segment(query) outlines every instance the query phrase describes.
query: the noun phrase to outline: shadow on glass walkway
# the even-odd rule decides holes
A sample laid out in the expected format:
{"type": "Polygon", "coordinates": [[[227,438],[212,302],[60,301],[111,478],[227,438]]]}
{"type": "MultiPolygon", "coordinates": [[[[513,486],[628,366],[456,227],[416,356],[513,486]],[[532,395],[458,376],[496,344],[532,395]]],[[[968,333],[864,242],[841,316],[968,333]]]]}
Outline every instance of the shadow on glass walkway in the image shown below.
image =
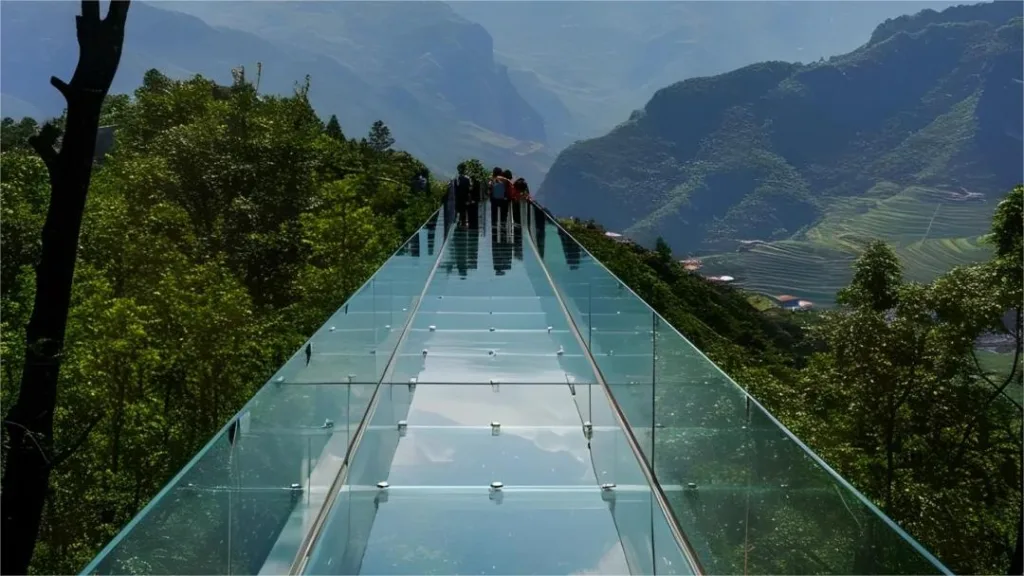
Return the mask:
{"type": "Polygon", "coordinates": [[[515,207],[513,223],[490,223],[483,205],[480,230],[451,227],[450,209],[440,210],[324,324],[300,350],[86,568],[85,573],[192,574],[946,574],[948,570],[842,479],[586,251],[536,204],[515,207]]]}

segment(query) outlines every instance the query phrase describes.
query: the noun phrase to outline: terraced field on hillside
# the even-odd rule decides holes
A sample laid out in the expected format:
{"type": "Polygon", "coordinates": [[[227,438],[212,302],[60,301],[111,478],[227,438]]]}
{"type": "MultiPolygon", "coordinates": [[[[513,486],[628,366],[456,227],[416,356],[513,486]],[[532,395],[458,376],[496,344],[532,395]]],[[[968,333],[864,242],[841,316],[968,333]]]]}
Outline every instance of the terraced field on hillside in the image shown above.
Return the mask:
{"type": "Polygon", "coordinates": [[[736,277],[739,284],[747,289],[772,295],[791,294],[814,301],[819,306],[833,305],[836,290],[846,285],[852,274],[851,264],[866,244],[874,239],[881,239],[894,246],[904,264],[907,279],[926,282],[955,266],[985,260],[990,254],[989,248],[980,243],[980,236],[988,232],[992,214],[999,199],[971,195],[965,191],[951,191],[920,187],[910,187],[900,190],[893,185],[884,183],[868,193],[873,197],[847,198],[836,200],[829,205],[825,217],[816,225],[790,240],[762,244],[750,251],[721,254],[705,258],[704,270],[710,274],[728,274],[736,277]],[[899,190],[896,194],[881,196],[888,190],[899,190]]]}
{"type": "Polygon", "coordinates": [[[701,272],[710,275],[728,274],[735,277],[739,285],[749,290],[770,295],[793,294],[812,301],[816,304],[831,303],[834,299],[836,291],[848,283],[851,265],[855,258],[854,254],[806,241],[782,241],[761,245],[747,252],[725,254],[704,258],[701,272]]]}

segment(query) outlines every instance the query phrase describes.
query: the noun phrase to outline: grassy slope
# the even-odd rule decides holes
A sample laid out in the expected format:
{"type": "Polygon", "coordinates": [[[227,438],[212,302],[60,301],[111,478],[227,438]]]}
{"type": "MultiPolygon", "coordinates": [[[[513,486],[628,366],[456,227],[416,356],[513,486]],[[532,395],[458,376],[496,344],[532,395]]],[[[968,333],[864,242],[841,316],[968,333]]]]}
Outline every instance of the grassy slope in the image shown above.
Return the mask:
{"type": "Polygon", "coordinates": [[[820,305],[833,304],[835,291],[847,284],[851,275],[851,264],[867,241],[874,238],[882,239],[894,245],[905,266],[905,274],[908,279],[926,282],[954,266],[985,260],[991,255],[990,249],[979,242],[979,234],[987,230],[996,201],[992,199],[952,200],[948,193],[936,189],[909,187],[889,197],[877,198],[865,197],[836,200],[821,221],[795,239],[768,243],[747,252],[722,253],[705,259],[705,271],[710,274],[733,274],[745,288],[774,295],[791,293],[808,298],[820,305]]]}

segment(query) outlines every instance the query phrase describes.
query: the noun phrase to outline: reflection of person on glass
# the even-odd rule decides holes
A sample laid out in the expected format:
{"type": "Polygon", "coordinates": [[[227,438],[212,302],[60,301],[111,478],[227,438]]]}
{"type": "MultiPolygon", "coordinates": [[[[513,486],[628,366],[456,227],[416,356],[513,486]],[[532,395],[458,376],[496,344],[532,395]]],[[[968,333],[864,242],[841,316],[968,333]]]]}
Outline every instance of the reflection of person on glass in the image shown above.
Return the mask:
{"type": "Polygon", "coordinates": [[[467,276],[468,264],[469,236],[476,237],[475,234],[467,233],[465,229],[457,228],[453,234],[451,241],[454,242],[456,267],[458,269],[460,277],[464,278],[467,276]]]}
{"type": "Polygon", "coordinates": [[[418,230],[417,232],[411,239],[407,245],[403,247],[403,251],[406,250],[415,258],[420,258],[421,245],[420,234],[418,230]]]}
{"type": "Polygon", "coordinates": [[[574,270],[579,268],[581,252],[579,245],[560,228],[559,227],[558,232],[564,251],[566,261],[570,269],[574,270]]]}
{"type": "Polygon", "coordinates": [[[479,235],[476,230],[471,230],[466,233],[466,235],[468,262],[468,268],[471,270],[478,270],[479,248],[479,235]]]}
{"type": "Polygon", "coordinates": [[[512,242],[513,246],[513,251],[515,259],[519,261],[523,261],[523,246],[522,225],[516,224],[513,228],[512,242]]]}
{"type": "Polygon", "coordinates": [[[492,230],[491,237],[491,246],[492,258],[495,274],[500,276],[505,274],[506,271],[511,269],[513,246],[509,243],[506,235],[502,233],[500,229],[492,230]]]}
{"type": "Polygon", "coordinates": [[[546,218],[543,211],[538,204],[532,204],[533,216],[533,232],[540,258],[544,259],[545,249],[546,218]]]}
{"type": "Polygon", "coordinates": [[[427,243],[428,249],[427,254],[430,255],[434,254],[435,239],[437,223],[437,215],[431,218],[427,225],[427,243]]]}

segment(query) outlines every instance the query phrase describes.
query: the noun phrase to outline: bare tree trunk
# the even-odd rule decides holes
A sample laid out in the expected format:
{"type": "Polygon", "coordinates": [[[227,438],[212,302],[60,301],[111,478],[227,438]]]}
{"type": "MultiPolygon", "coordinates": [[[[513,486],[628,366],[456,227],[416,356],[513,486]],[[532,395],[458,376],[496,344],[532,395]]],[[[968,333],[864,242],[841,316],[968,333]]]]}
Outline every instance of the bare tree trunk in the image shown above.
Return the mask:
{"type": "Polygon", "coordinates": [[[79,60],[70,84],[51,76],[51,84],[62,93],[67,103],[66,130],[59,153],[53,149],[60,131],[48,123],[30,142],[46,164],[51,183],[51,198],[42,234],[42,252],[36,271],[36,290],[33,312],[27,327],[25,360],[18,399],[5,418],[4,427],[10,442],[0,496],[0,549],[0,574],[26,574],[33,554],[48,490],[52,462],[63,460],[62,455],[53,455],[53,429],[59,371],[64,342],[81,223],[91,176],[101,107],[120,61],[129,1],[112,0],[107,16],[101,19],[99,0],[82,0],[82,15],[76,18],[77,39],[80,51],[79,60]]]}

